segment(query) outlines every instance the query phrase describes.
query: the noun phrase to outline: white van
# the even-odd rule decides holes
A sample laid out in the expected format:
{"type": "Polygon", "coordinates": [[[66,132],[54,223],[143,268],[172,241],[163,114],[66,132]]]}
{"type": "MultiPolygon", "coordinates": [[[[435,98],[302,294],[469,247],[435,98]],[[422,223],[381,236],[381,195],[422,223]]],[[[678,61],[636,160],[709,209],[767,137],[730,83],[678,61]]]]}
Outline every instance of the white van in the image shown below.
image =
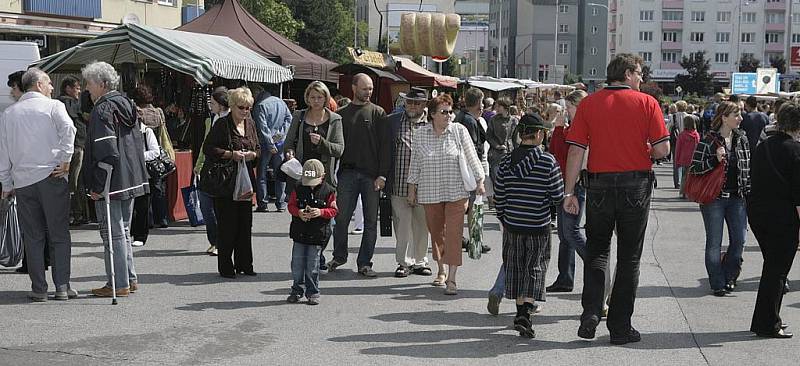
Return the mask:
{"type": "Polygon", "coordinates": [[[25,70],[34,62],[40,59],[39,49],[37,44],[32,42],[4,41],[0,41],[0,113],[6,108],[14,102],[10,95],[10,89],[7,85],[8,75],[16,71],[25,70]]]}

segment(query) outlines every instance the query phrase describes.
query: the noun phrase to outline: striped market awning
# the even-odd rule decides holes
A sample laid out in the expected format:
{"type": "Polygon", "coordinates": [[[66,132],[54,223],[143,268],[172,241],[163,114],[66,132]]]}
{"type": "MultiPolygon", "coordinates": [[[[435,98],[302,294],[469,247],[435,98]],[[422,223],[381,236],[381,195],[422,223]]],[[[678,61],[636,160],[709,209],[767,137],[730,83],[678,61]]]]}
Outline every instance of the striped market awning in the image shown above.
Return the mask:
{"type": "Polygon", "coordinates": [[[74,47],[42,59],[32,64],[49,73],[63,67],[78,68],[95,61],[104,61],[114,65],[125,63],[141,64],[148,60],[152,60],[172,69],[192,76],[200,83],[205,83],[215,76],[224,78],[276,84],[292,80],[292,74],[290,70],[267,59],[227,37],[179,31],[134,24],[125,24],[93,39],[82,43],[74,47]]]}

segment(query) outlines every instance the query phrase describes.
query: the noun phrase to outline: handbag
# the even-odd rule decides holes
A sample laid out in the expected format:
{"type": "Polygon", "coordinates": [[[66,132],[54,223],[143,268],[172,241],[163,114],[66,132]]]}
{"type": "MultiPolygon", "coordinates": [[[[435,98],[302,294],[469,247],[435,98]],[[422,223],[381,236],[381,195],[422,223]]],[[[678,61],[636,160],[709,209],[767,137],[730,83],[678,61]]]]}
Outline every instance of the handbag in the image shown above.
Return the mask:
{"type": "Polygon", "coordinates": [[[483,204],[483,195],[478,195],[472,205],[471,213],[468,221],[469,225],[469,233],[470,235],[467,250],[469,258],[477,260],[481,258],[483,244],[482,241],[482,233],[484,217],[483,204]]]}
{"type": "MultiPolygon", "coordinates": [[[[691,200],[700,204],[707,204],[712,202],[720,196],[725,179],[727,160],[723,159],[717,166],[710,171],[701,175],[689,173],[686,179],[684,191],[686,196],[691,200]]],[[[716,142],[714,146],[720,146],[716,142]]]]}
{"type": "Polygon", "coordinates": [[[170,158],[163,148],[159,147],[159,156],[152,160],[146,162],[146,166],[149,176],[153,179],[160,179],[176,171],[176,165],[173,159],[170,158]]]}
{"type": "Polygon", "coordinates": [[[197,184],[198,180],[196,176],[195,178],[189,186],[181,188],[182,197],[187,215],[191,226],[195,227],[200,225],[204,225],[204,218],[201,210],[201,206],[197,189],[197,184]]]}
{"type": "Polygon", "coordinates": [[[0,201],[0,265],[7,267],[16,267],[23,259],[24,255],[22,238],[18,220],[16,200],[13,196],[0,201]]]}
{"type": "Polygon", "coordinates": [[[380,237],[392,237],[392,208],[390,196],[381,190],[379,200],[379,211],[380,233],[380,237]]]}
{"type": "MultiPolygon", "coordinates": [[[[235,183],[238,165],[234,160],[219,159],[211,162],[207,157],[200,172],[200,180],[198,188],[204,192],[215,197],[232,197],[235,183]]],[[[229,136],[229,150],[232,150],[232,143],[229,136]]]]}
{"type": "Polygon", "coordinates": [[[461,135],[460,132],[458,137],[459,153],[459,167],[462,178],[464,185],[465,190],[469,192],[475,191],[477,188],[477,183],[475,177],[473,173],[467,164],[465,155],[461,141],[461,135]]]}

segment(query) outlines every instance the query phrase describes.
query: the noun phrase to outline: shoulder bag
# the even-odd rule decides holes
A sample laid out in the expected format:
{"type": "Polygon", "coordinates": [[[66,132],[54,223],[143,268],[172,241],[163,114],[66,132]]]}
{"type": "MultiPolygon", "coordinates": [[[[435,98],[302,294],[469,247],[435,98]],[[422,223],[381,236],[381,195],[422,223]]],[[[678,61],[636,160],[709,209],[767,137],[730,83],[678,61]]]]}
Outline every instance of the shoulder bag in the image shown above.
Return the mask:
{"type": "MultiPolygon", "coordinates": [[[[237,163],[232,160],[222,159],[211,161],[207,159],[203,165],[200,176],[199,189],[202,191],[215,197],[232,197],[234,192],[238,167],[237,163]]],[[[229,146],[229,150],[232,151],[232,142],[230,132],[228,132],[229,146]]]]}
{"type": "MultiPolygon", "coordinates": [[[[725,179],[727,161],[725,159],[710,171],[700,175],[689,173],[686,178],[684,191],[686,196],[691,200],[700,204],[707,204],[712,202],[720,196],[725,179]]],[[[711,145],[717,149],[720,145],[716,140],[711,145]]]]}
{"type": "Polygon", "coordinates": [[[477,188],[477,183],[474,175],[467,163],[462,143],[462,137],[461,128],[455,128],[459,131],[456,135],[457,140],[459,148],[459,165],[460,171],[464,185],[465,190],[469,192],[475,191],[477,188]]]}

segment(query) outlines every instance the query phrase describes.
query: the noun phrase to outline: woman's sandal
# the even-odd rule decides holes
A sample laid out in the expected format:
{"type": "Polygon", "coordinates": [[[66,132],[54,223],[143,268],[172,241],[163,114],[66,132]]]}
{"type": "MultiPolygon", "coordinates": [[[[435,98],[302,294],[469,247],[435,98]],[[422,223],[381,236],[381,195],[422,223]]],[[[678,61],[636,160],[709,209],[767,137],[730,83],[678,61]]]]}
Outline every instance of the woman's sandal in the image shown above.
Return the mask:
{"type": "Polygon", "coordinates": [[[446,282],[446,287],[444,293],[446,295],[457,295],[457,286],[455,281],[449,280],[447,281],[446,282]]]}
{"type": "Polygon", "coordinates": [[[439,273],[436,277],[432,283],[433,286],[442,287],[440,286],[445,286],[445,284],[447,280],[447,275],[444,273],[439,273]]]}

